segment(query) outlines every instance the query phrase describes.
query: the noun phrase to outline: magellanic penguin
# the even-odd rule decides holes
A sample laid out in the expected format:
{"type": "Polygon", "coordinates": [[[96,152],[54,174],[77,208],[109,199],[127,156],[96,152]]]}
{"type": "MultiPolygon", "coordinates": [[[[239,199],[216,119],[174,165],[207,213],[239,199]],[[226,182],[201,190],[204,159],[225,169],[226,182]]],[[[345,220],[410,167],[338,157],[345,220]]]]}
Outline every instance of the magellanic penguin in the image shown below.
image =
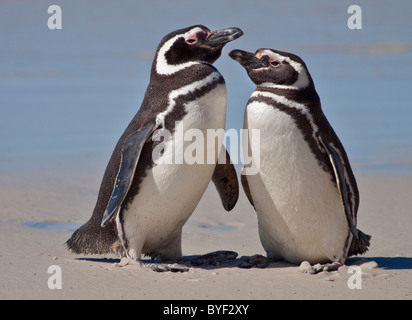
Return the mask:
{"type": "Polygon", "coordinates": [[[212,64],[218,59],[225,44],[240,37],[243,33],[239,28],[230,28],[211,32],[207,27],[196,25],[169,33],[161,41],[157,49],[151,70],[150,82],[140,108],[118,141],[105,171],[92,217],[74,233],[66,243],[68,250],[80,254],[94,254],[115,253],[130,260],[140,260],[142,254],[165,260],[179,260],[182,256],[181,246],[182,228],[195,209],[210,181],[214,181],[225,208],[229,212],[234,206],[238,197],[238,184],[235,170],[230,161],[215,165],[221,145],[216,144],[213,150],[205,150],[204,160],[189,164],[184,161],[176,161],[175,154],[182,154],[190,142],[183,138],[187,131],[193,129],[200,130],[206,138],[207,129],[224,130],[225,126],[227,96],[225,82],[221,74],[212,64]],[[213,161],[206,161],[206,151],[210,159],[211,153],[213,161]],[[159,152],[154,151],[162,144],[159,152]]]}
{"type": "Polygon", "coordinates": [[[243,66],[257,87],[248,101],[244,118],[244,128],[248,130],[248,150],[244,150],[252,159],[252,167],[243,169],[241,179],[246,194],[257,213],[260,239],[269,259],[277,260],[282,259],[297,264],[305,261],[328,264],[327,268],[344,263],[347,257],[366,252],[370,243],[370,236],[366,235],[356,228],[359,202],[359,191],[345,149],[322,111],[321,104],[311,76],[303,60],[294,54],[268,49],[258,49],[255,54],[239,50],[232,50],[229,55],[243,66]],[[260,136],[253,135],[253,129],[259,129],[260,136]]]}

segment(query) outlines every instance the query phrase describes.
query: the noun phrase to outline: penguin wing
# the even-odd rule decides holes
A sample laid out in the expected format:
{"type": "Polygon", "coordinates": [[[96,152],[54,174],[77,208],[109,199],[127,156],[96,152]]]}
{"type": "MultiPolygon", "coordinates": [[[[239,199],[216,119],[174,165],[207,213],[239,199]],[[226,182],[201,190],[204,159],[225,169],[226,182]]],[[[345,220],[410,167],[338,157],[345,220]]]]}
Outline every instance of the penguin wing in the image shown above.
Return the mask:
{"type": "Polygon", "coordinates": [[[120,166],[115,181],[112,193],[102,219],[101,226],[104,227],[119,209],[128,192],[132,182],[142,149],[149,136],[153,133],[155,126],[154,124],[150,124],[139,130],[129,135],[126,139],[121,150],[121,155],[120,166]]]}
{"type": "Polygon", "coordinates": [[[225,150],[226,156],[224,164],[217,162],[212,178],[212,180],[218,192],[221,199],[223,205],[226,211],[231,211],[234,207],[237,202],[239,194],[239,188],[236,170],[231,162],[230,157],[226,149],[225,150]]]}
{"type": "Polygon", "coordinates": [[[349,201],[349,193],[345,176],[346,176],[345,172],[346,168],[344,164],[345,162],[339,151],[333,144],[328,142],[324,136],[320,135],[319,138],[327,153],[331,164],[333,168],[337,187],[339,192],[348,223],[350,229],[355,238],[358,238],[358,231],[356,228],[356,213],[352,208],[349,201]]]}

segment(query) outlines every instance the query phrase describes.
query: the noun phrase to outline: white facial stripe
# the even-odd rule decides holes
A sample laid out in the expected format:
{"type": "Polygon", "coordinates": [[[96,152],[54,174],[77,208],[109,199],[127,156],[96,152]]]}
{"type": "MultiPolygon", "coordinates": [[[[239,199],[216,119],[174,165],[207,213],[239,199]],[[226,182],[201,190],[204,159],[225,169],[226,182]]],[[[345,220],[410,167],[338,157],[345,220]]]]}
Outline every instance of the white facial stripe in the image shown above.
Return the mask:
{"type": "Polygon", "coordinates": [[[204,32],[204,30],[199,27],[196,27],[183,34],[183,36],[186,40],[187,39],[191,37],[199,32],[204,32]]]}
{"type": "Polygon", "coordinates": [[[156,128],[160,125],[164,128],[165,124],[164,123],[165,118],[173,109],[176,103],[175,99],[176,100],[179,96],[184,95],[206,86],[220,79],[221,75],[219,72],[214,72],[210,74],[210,75],[203,79],[192,83],[175,90],[169,93],[168,98],[168,105],[165,111],[157,115],[156,120],[156,128]]]}
{"type": "Polygon", "coordinates": [[[296,89],[294,90],[306,88],[310,83],[310,81],[306,70],[304,66],[288,57],[286,57],[269,50],[263,50],[259,52],[259,56],[266,55],[280,61],[285,61],[291,65],[298,74],[298,79],[294,84],[290,85],[280,85],[268,82],[260,84],[259,86],[266,87],[270,87],[284,89],[296,89]]]}
{"type": "Polygon", "coordinates": [[[323,150],[323,146],[322,148],[318,137],[318,133],[319,129],[317,125],[315,123],[312,114],[310,113],[308,108],[304,105],[288,99],[283,96],[277,95],[273,93],[270,92],[254,91],[251,97],[256,97],[261,96],[270,98],[281,104],[285,105],[288,107],[293,108],[299,110],[302,115],[305,115],[309,122],[312,128],[312,136],[317,145],[320,150],[323,150]]]}
{"type": "Polygon", "coordinates": [[[198,32],[204,31],[199,27],[197,27],[190,30],[184,34],[179,34],[165,42],[158,52],[156,67],[157,73],[163,75],[170,75],[183,69],[190,66],[199,63],[196,61],[191,61],[184,63],[176,65],[172,65],[168,64],[165,55],[170,48],[171,48],[173,44],[179,37],[184,37],[186,40],[198,32]]]}

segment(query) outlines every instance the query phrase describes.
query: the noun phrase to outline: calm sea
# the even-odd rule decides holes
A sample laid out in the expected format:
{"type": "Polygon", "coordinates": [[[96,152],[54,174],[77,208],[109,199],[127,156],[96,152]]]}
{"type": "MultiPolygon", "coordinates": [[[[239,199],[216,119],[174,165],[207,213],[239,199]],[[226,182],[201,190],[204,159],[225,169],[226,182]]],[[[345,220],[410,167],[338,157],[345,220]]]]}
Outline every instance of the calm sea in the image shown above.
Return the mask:
{"type": "Polygon", "coordinates": [[[59,0],[37,1],[6,0],[0,4],[0,172],[53,169],[93,169],[102,173],[117,140],[140,106],[147,85],[154,52],[161,38],[170,31],[195,24],[203,24],[211,29],[238,26],[245,32],[243,37],[227,45],[216,65],[226,79],[228,90],[227,128],[241,129],[245,105],[254,87],[242,67],[227,56],[229,50],[237,48],[253,51],[263,46],[296,53],[306,61],[322,101],[324,111],[344,144],[356,172],[412,172],[412,103],[410,98],[412,90],[412,4],[410,0],[388,2],[381,0],[359,1],[220,1],[101,1],[59,0]],[[50,15],[46,11],[51,4],[58,4],[62,10],[62,30],[50,30],[46,24],[50,15]],[[362,29],[349,30],[347,22],[351,15],[347,11],[351,4],[358,4],[362,11],[362,29]]]}

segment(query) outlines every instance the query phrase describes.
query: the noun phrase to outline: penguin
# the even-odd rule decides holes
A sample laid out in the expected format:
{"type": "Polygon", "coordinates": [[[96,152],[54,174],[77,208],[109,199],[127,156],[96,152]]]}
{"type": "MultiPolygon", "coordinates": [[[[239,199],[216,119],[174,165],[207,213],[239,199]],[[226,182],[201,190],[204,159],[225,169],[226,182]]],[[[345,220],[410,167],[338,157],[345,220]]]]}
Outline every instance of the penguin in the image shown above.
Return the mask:
{"type": "Polygon", "coordinates": [[[323,270],[335,270],[345,262],[347,257],[367,252],[372,237],[357,229],[357,213],[359,205],[359,190],[346,151],[322,110],[321,103],[312,78],[304,61],[294,54],[266,48],[262,48],[253,53],[235,49],[229,53],[230,57],[241,64],[257,87],[248,100],[244,116],[244,127],[247,131],[244,153],[252,157],[252,164],[243,168],[241,176],[241,182],[246,195],[257,213],[259,236],[269,260],[285,260],[295,265],[307,261],[311,264],[321,264],[323,270]],[[259,130],[259,135],[253,134],[253,129],[259,130]]]}
{"type": "Polygon", "coordinates": [[[121,256],[124,265],[134,261],[140,262],[143,255],[164,260],[178,260],[182,258],[181,242],[183,226],[195,209],[210,181],[214,182],[222,201],[224,208],[229,212],[235,205],[238,198],[238,182],[236,172],[224,147],[216,144],[212,150],[204,150],[211,161],[200,161],[193,163],[175,161],[174,155],[184,151],[189,142],[184,140],[182,135],[193,129],[200,130],[205,136],[208,129],[225,130],[227,94],[224,78],[212,64],[218,59],[225,44],[240,37],[243,33],[239,28],[233,28],[211,31],[201,24],[173,31],[163,38],[157,48],[151,70],[150,81],[140,108],[118,141],[104,173],[93,214],[87,222],[74,232],[66,244],[68,250],[77,254],[98,254],[113,253],[121,256]],[[221,148],[226,161],[217,161],[221,148]]]}

